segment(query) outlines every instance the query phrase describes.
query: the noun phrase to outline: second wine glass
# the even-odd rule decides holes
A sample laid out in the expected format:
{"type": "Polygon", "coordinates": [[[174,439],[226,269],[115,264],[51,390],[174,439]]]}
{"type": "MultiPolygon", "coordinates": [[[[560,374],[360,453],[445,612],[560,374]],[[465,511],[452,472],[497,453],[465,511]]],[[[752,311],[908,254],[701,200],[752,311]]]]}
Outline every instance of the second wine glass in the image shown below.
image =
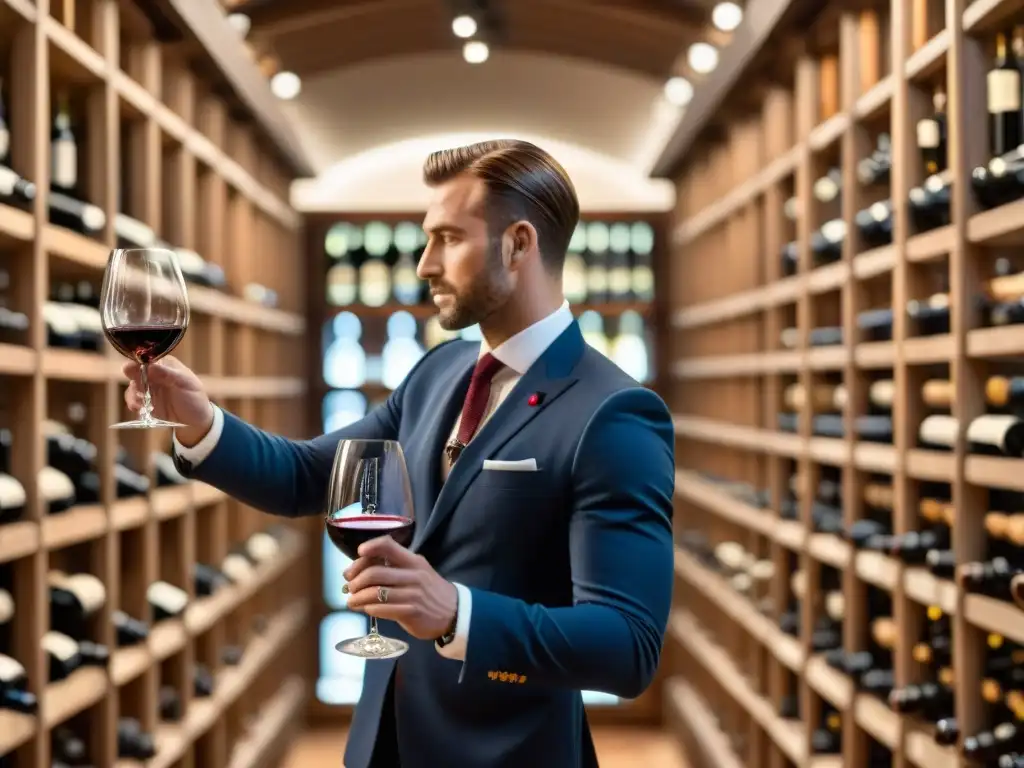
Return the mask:
{"type": "MultiPolygon", "coordinates": [[[[414,507],[409,477],[403,451],[398,442],[389,440],[353,440],[340,440],[337,448],[328,489],[325,522],[326,532],[334,546],[352,560],[357,559],[360,545],[379,536],[390,535],[399,545],[408,546],[412,542],[414,527],[414,507]]],[[[403,655],[409,648],[405,641],[379,635],[376,617],[371,617],[370,632],[363,637],[344,640],[335,646],[338,651],[365,659],[388,659],[403,655]]],[[[379,587],[378,598],[382,603],[387,601],[387,587],[379,587]]]]}
{"type": "Polygon", "coordinates": [[[177,257],[171,250],[159,248],[117,249],[111,252],[104,274],[100,299],[100,309],[104,333],[114,348],[122,355],[140,365],[143,388],[143,402],[137,419],[110,425],[116,429],[143,429],[181,427],[185,425],[155,417],[148,379],[148,366],[171,352],[180,342],[188,328],[190,312],[187,290],[177,257]]]}

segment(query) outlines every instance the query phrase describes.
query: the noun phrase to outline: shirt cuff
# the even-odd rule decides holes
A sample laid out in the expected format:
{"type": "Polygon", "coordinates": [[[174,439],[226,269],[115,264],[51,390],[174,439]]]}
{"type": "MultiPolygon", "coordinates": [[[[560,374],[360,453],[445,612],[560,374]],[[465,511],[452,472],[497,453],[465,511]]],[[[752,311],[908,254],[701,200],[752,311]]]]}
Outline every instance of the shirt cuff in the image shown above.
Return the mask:
{"type": "Polygon", "coordinates": [[[470,590],[461,584],[455,583],[458,594],[458,609],[455,632],[455,636],[452,642],[442,647],[435,643],[435,648],[440,655],[448,659],[464,661],[466,655],[472,608],[472,595],[470,590]]]}
{"type": "Polygon", "coordinates": [[[198,466],[203,461],[212,453],[220,439],[224,426],[224,415],[220,408],[210,403],[213,410],[213,421],[209,432],[195,446],[185,447],[178,441],[176,433],[173,437],[173,449],[175,454],[190,463],[192,467],[198,466]]]}

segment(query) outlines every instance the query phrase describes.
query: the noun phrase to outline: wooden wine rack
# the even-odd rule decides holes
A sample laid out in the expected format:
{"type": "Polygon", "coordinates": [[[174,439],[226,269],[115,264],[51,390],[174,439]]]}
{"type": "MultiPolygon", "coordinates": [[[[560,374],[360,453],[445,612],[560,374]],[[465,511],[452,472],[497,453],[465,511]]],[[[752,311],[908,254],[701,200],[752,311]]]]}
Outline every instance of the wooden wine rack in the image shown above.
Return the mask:
{"type": "Polygon", "coordinates": [[[191,326],[175,354],[200,375],[214,400],[245,419],[284,435],[303,437],[309,434],[301,400],[305,392],[305,271],[300,218],[286,202],[290,179],[308,173],[281,142],[280,119],[269,90],[219,12],[195,30],[187,8],[177,17],[176,40],[165,43],[177,3],[138,3],[109,0],[0,0],[0,69],[12,139],[10,166],[38,187],[35,202],[25,210],[0,205],[0,262],[12,276],[8,305],[31,318],[25,343],[0,345],[0,424],[13,432],[12,473],[28,492],[24,518],[0,527],[0,569],[13,578],[12,654],[25,668],[40,705],[35,717],[0,709],[0,764],[14,768],[45,768],[51,762],[51,733],[72,722],[96,766],[131,765],[117,756],[117,718],[135,717],[156,740],[157,756],[145,764],[170,768],[259,766],[280,755],[307,698],[305,657],[287,650],[307,625],[308,533],[300,524],[286,524],[278,556],[258,567],[254,580],[226,586],[207,598],[195,599],[192,569],[196,561],[218,565],[232,548],[275,521],[200,483],[156,488],[152,451],[170,452],[170,431],[139,433],[109,430],[109,425],[129,417],[123,401],[122,359],[105,343],[100,353],[48,347],[43,312],[52,281],[89,281],[98,289],[109,250],[115,245],[114,218],[119,210],[149,226],[167,244],[196,251],[227,275],[225,291],[190,285],[191,326]],[[49,624],[47,573],[52,569],[94,574],[106,585],[107,597],[92,638],[112,649],[109,669],[84,667],[62,682],[48,685],[48,664],[40,644],[49,624]],[[106,213],[107,227],[98,239],[50,224],[48,213],[51,99],[57,89],[69,89],[83,197],[106,213]],[[102,502],[47,516],[36,478],[47,462],[43,420],[60,419],[97,447],[102,502]],[[144,644],[118,649],[111,614],[119,608],[147,622],[146,586],[159,579],[174,583],[192,597],[183,618],[156,623],[144,644]],[[149,494],[120,500],[115,495],[115,453],[120,446],[150,476],[149,494]],[[180,722],[159,722],[157,692],[165,684],[176,688],[185,711],[180,722]],[[279,303],[273,309],[242,299],[244,285],[256,282],[277,292],[279,303]],[[193,667],[204,662],[216,679],[212,697],[193,696],[193,667]],[[240,662],[228,666],[221,659],[228,644],[245,648],[240,662]],[[140,9],[160,5],[162,28],[157,32],[140,9]],[[70,403],[85,405],[85,421],[67,422],[70,403]],[[260,105],[253,106],[252,93],[262,88],[260,105]]]}
{"type": "MultiPolygon", "coordinates": [[[[1024,21],[1017,4],[1000,0],[897,0],[876,4],[819,3],[816,15],[786,16],[786,6],[806,11],[797,0],[750,0],[745,25],[718,69],[739,72],[725,94],[696,95],[701,107],[680,133],[689,137],[684,155],[663,169],[676,176],[679,190],[668,291],[675,310],[665,331],[674,358],[668,398],[677,430],[676,531],[701,531],[713,544],[732,540],[776,566],[766,592],[779,612],[787,608],[793,567],[806,572],[808,585],[795,637],[780,629],[777,612],[763,611],[706,562],[680,546],[676,558],[677,596],[667,644],[666,716],[698,766],[867,766],[870,740],[891,750],[892,765],[940,768],[974,765],[963,753],[963,740],[1011,717],[983,699],[987,644],[1024,642],[1024,610],[877,551],[858,550],[847,537],[815,530],[812,501],[823,472],[840,472],[843,527],[878,513],[864,501],[867,483],[892,483],[891,530],[896,534],[927,529],[919,514],[920,499],[944,489],[952,503],[951,548],[958,566],[993,558],[985,525],[989,490],[1024,492],[1024,459],[978,454],[965,439],[965,426],[987,411],[985,384],[991,375],[1018,375],[1012,365],[1024,352],[1020,325],[988,325],[978,302],[997,256],[1022,270],[1012,249],[1023,241],[1024,201],[983,209],[972,192],[972,170],[990,162],[985,85],[994,35],[1024,21]],[[952,684],[961,739],[952,747],[937,744],[930,722],[892,710],[885,698],[862,691],[855,678],[828,666],[811,644],[815,621],[823,613],[819,575],[829,569],[838,570],[845,607],[841,636],[847,652],[871,648],[869,594],[890,595],[897,635],[891,657],[897,687],[935,679],[935,671],[912,655],[931,611],[949,616],[952,627],[952,684]],[[948,168],[941,176],[951,187],[948,224],[924,230],[912,215],[909,194],[927,179],[917,147],[916,124],[931,113],[933,87],[940,83],[948,95],[948,168]],[[814,404],[809,396],[795,409],[785,404],[787,387],[843,384],[846,396],[841,412],[844,436],[854,435],[857,418],[879,410],[869,400],[870,385],[881,378],[893,381],[891,443],[813,435],[814,404]],[[813,186],[831,165],[842,170],[838,216],[847,227],[838,261],[814,264],[811,241],[825,217],[813,186]],[[948,333],[923,336],[903,308],[946,289],[951,305],[948,333]],[[867,191],[857,179],[858,162],[870,154],[880,131],[891,134],[892,164],[887,189],[867,191]],[[856,227],[857,212],[888,196],[893,204],[892,243],[866,247],[856,227]],[[921,447],[918,430],[926,415],[946,412],[961,424],[950,452],[921,447]],[[841,754],[814,754],[811,738],[826,703],[841,713],[841,754]],[[861,312],[892,306],[892,339],[871,341],[857,326],[861,312]],[[921,389],[928,379],[952,380],[951,408],[929,407],[921,389]],[[812,347],[809,333],[822,326],[841,326],[844,343],[812,347]],[[804,477],[795,520],[781,514],[796,473],[804,477]],[[765,505],[738,496],[723,479],[766,491],[765,505]],[[796,243],[797,272],[784,276],[780,253],[788,242],[796,243]],[[801,719],[784,719],[779,704],[791,692],[799,697],[801,719]],[[799,432],[780,431],[779,413],[799,414],[799,432]],[[782,331],[797,328],[796,346],[783,347],[782,331]],[[796,202],[795,223],[784,213],[789,199],[796,202]],[[767,40],[762,49],[749,48],[751,40],[767,40]]],[[[717,71],[707,86],[730,79],[717,71]]]]}

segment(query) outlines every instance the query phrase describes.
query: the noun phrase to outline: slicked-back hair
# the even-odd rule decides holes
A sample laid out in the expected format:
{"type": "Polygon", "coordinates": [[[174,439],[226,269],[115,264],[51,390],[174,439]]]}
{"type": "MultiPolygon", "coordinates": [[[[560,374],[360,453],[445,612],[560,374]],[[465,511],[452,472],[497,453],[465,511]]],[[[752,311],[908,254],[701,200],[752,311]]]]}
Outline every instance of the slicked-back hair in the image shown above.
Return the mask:
{"type": "Polygon", "coordinates": [[[573,185],[565,169],[548,153],[531,143],[520,140],[493,140],[432,152],[424,162],[423,177],[427,186],[436,186],[462,174],[469,174],[484,181],[487,189],[486,215],[491,233],[497,235],[515,221],[526,220],[536,228],[542,261],[550,272],[560,274],[570,240],[579,219],[579,202],[573,185]]]}

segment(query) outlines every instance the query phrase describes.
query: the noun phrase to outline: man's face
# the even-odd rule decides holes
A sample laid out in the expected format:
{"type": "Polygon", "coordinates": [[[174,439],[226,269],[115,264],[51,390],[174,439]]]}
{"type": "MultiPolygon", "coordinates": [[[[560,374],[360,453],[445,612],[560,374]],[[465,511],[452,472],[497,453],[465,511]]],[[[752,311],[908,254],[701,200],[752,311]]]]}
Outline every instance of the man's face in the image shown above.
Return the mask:
{"type": "Polygon", "coordinates": [[[420,278],[428,281],[434,303],[438,307],[440,325],[447,330],[459,330],[481,322],[507,301],[514,288],[514,279],[503,266],[501,232],[489,233],[485,207],[486,189],[483,181],[464,174],[436,187],[422,226],[428,237],[428,242],[416,271],[420,278]]]}

